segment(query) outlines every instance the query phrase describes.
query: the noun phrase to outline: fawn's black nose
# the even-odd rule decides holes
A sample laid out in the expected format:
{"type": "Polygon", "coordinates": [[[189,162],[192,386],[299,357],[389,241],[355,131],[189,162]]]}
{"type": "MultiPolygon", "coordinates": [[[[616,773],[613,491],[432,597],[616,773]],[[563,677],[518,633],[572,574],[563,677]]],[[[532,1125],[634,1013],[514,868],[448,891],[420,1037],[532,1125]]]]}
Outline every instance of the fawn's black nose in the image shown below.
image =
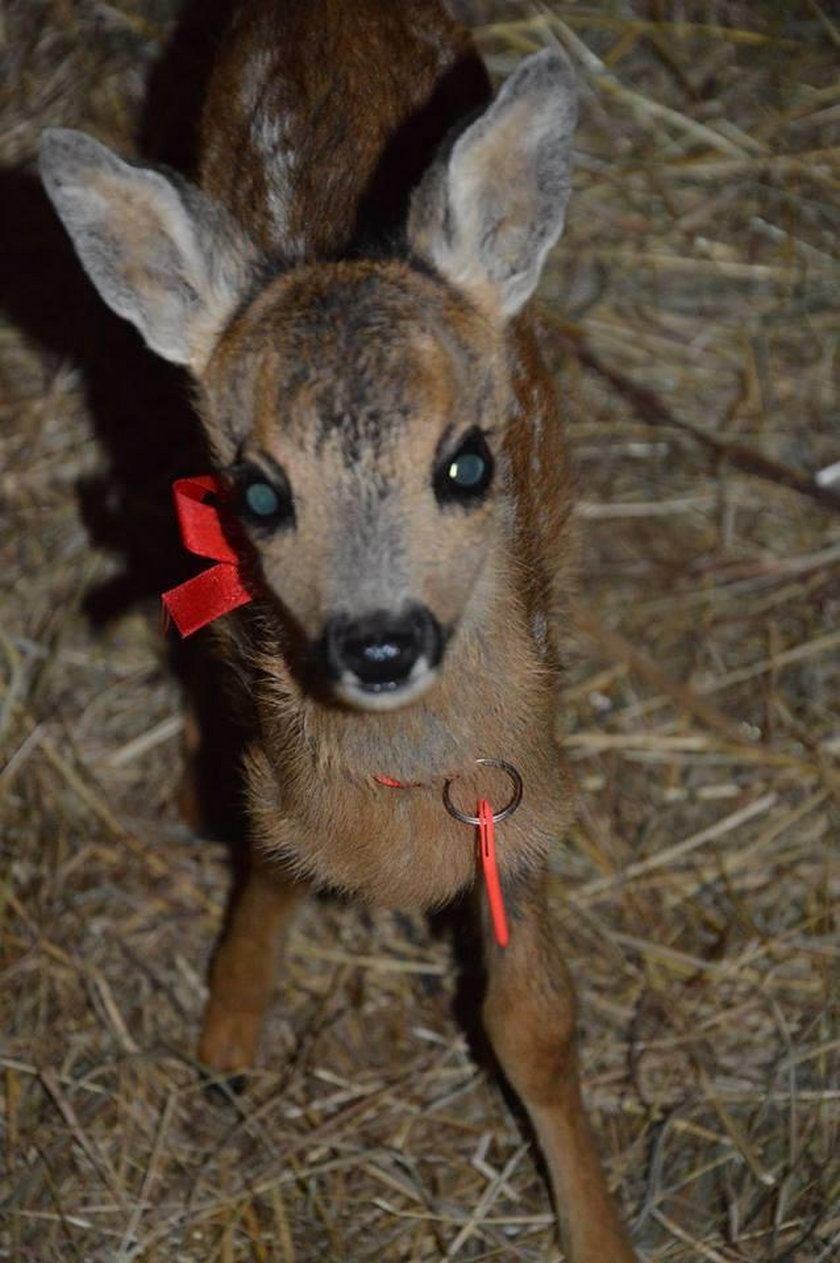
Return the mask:
{"type": "Polygon", "coordinates": [[[439,624],[429,610],[415,604],[400,614],[380,610],[353,620],[340,615],[330,620],[325,629],[322,644],[327,670],[333,681],[367,693],[378,694],[399,690],[435,667],[440,660],[442,649],[442,637],[439,624]]]}

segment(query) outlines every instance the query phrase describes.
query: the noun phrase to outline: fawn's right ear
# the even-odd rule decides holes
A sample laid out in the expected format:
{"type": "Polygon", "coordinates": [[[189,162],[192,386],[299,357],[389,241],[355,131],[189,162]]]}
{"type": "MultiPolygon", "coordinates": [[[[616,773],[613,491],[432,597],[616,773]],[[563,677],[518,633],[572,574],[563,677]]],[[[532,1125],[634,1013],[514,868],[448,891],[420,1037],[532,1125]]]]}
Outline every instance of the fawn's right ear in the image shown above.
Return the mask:
{"type": "Polygon", "coordinates": [[[191,185],[175,176],[128,164],[91,137],[73,130],[55,128],[43,132],[40,149],[40,169],[45,188],[69,234],[84,267],[106,304],[137,327],[150,348],[166,359],[199,371],[205,366],[217,338],[235,310],[252,272],[256,254],[233,217],[191,185]]]}

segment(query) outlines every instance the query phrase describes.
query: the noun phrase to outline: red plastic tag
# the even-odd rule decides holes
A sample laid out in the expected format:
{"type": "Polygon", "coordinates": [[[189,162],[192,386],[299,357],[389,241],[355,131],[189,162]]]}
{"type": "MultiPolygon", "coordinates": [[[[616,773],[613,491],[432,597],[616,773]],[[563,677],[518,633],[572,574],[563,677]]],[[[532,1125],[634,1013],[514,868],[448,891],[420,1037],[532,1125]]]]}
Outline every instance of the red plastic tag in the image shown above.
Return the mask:
{"type": "Polygon", "coordinates": [[[477,811],[479,822],[479,842],[483,872],[495,938],[500,947],[507,947],[509,940],[509,933],[496,858],[495,839],[495,826],[491,804],[485,799],[479,799],[477,811]]]}
{"type": "Polygon", "coordinates": [[[224,614],[252,600],[253,596],[245,583],[239,557],[226,536],[217,505],[205,503],[209,495],[222,495],[224,488],[222,481],[213,474],[177,480],[173,485],[173,496],[182,539],[188,550],[196,555],[213,560],[218,564],[163,594],[162,601],[167,615],[171,617],[183,637],[188,636],[224,614]]]}

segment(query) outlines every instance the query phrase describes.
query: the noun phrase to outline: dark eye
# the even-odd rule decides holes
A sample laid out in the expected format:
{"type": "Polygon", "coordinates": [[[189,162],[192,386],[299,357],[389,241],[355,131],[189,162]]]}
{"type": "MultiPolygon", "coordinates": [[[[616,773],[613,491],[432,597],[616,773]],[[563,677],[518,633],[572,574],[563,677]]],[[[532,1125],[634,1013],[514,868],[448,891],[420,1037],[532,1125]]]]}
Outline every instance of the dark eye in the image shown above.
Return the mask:
{"type": "Polygon", "coordinates": [[[469,432],[456,450],[442,459],[435,472],[434,483],[435,493],[439,503],[457,503],[468,506],[483,499],[492,481],[494,470],[494,461],[483,435],[477,428],[469,432]]]}
{"type": "Polygon", "coordinates": [[[256,516],[265,518],[274,516],[279,508],[280,500],[276,491],[269,483],[260,481],[253,481],[245,488],[244,499],[248,510],[256,516]]]}
{"type": "Polygon", "coordinates": [[[231,469],[230,474],[233,486],[234,500],[240,517],[249,525],[257,529],[271,531],[294,523],[294,505],[288,480],[282,469],[273,462],[269,471],[249,462],[242,462],[231,469]]]}

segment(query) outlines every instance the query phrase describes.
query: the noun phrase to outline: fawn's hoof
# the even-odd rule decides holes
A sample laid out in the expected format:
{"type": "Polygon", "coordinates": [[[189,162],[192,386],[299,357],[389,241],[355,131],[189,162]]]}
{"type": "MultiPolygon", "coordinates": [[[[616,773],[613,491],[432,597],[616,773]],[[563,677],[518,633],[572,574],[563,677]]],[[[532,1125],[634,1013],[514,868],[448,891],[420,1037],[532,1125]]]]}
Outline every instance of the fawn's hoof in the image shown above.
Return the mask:
{"type": "Polygon", "coordinates": [[[211,1000],[205,1014],[203,1029],[198,1049],[198,1055],[201,1062],[211,1070],[219,1074],[235,1075],[254,1067],[260,1027],[260,1015],[223,1008],[211,1000]]]}

